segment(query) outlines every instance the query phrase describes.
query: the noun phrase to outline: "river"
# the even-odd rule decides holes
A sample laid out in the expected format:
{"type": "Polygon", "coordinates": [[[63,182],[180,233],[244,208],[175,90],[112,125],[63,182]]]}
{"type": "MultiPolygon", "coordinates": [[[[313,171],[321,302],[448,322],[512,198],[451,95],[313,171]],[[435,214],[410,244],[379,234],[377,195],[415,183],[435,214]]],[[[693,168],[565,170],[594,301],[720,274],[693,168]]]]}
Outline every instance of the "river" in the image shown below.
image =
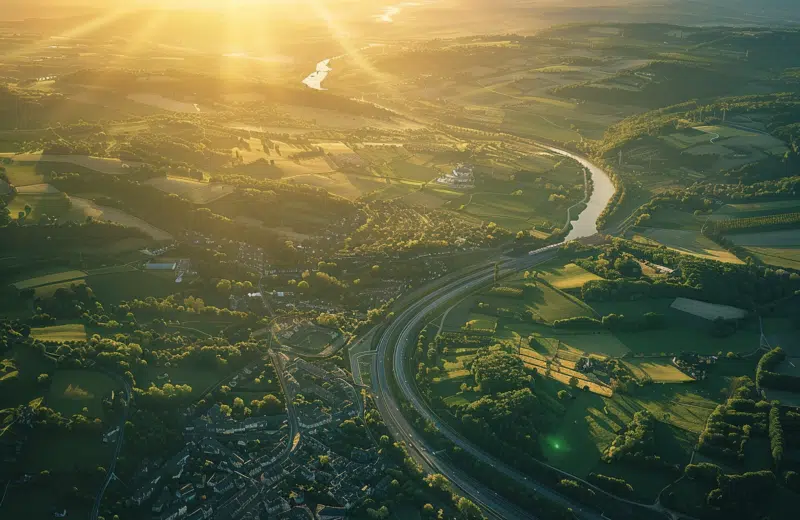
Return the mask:
{"type": "Polygon", "coordinates": [[[556,154],[568,157],[576,161],[584,167],[588,169],[591,174],[593,189],[589,199],[586,203],[586,207],[579,215],[578,219],[572,222],[572,228],[566,238],[568,241],[597,234],[597,220],[610,201],[614,194],[615,190],[614,184],[604,170],[582,157],[561,149],[548,146],[542,146],[556,154]]]}

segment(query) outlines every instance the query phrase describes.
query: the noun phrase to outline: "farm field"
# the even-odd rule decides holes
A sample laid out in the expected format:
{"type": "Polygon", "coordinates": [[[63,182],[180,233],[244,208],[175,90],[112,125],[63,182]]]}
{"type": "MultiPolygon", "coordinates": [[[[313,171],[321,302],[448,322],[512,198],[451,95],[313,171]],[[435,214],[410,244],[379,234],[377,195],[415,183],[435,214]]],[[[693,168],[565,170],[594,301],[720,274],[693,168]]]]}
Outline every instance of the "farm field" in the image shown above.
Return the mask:
{"type": "Polygon", "coordinates": [[[21,154],[5,153],[0,153],[0,158],[10,158],[16,162],[29,163],[64,163],[73,165],[103,173],[114,175],[126,174],[129,168],[138,166],[142,163],[131,161],[121,161],[120,159],[74,155],[49,155],[38,153],[25,153],[21,154]]]}
{"type": "Polygon", "coordinates": [[[90,216],[95,219],[112,222],[139,229],[154,239],[160,241],[172,240],[172,235],[146,222],[123,211],[114,208],[98,205],[87,199],[83,199],[75,197],[70,197],[73,207],[81,209],[86,216],[90,216]]]}
{"type": "Polygon", "coordinates": [[[717,318],[730,319],[740,319],[746,316],[746,311],[735,307],[724,305],[715,304],[679,297],[671,304],[671,308],[684,312],[709,320],[713,320],[717,318]]]}
{"type": "Polygon", "coordinates": [[[724,338],[715,337],[710,334],[710,323],[705,328],[688,322],[686,326],[671,326],[666,329],[653,331],[639,332],[618,332],[614,335],[634,353],[649,354],[672,354],[684,351],[692,351],[701,354],[716,354],[720,352],[749,353],[758,347],[759,334],[756,325],[748,324],[731,336],[724,338]]]}
{"type": "Polygon", "coordinates": [[[723,125],[702,125],[692,128],[688,128],[659,138],[664,145],[677,150],[682,154],[698,156],[717,156],[713,166],[713,170],[732,168],[764,159],[771,155],[782,155],[787,149],[784,142],[772,136],[761,133],[723,125]]]}
{"type": "Polygon", "coordinates": [[[175,292],[177,287],[173,279],[167,280],[161,275],[145,271],[133,271],[108,274],[91,275],[87,277],[86,282],[93,290],[97,298],[104,302],[115,303],[136,298],[144,298],[148,296],[165,297],[175,292]]]}
{"type": "Polygon", "coordinates": [[[533,295],[525,298],[525,308],[537,317],[548,322],[552,322],[555,320],[583,316],[592,316],[592,310],[581,305],[576,301],[552,288],[544,284],[540,284],[532,291],[533,295]]]}
{"type": "Polygon", "coordinates": [[[86,277],[87,273],[83,271],[73,270],[49,274],[20,281],[13,284],[15,288],[19,290],[38,287],[51,284],[80,280],[86,277]]]}
{"type": "Polygon", "coordinates": [[[166,193],[174,193],[186,199],[195,204],[206,204],[219,199],[233,192],[236,188],[220,183],[208,183],[180,177],[162,177],[148,180],[146,183],[166,193]]]}
{"type": "MultiPolygon", "coordinates": [[[[647,409],[657,418],[657,454],[671,463],[687,464],[699,434],[717,403],[709,397],[714,394],[710,389],[694,385],[650,385],[638,390],[634,397],[622,395],[606,398],[596,394],[570,391],[575,398],[563,402],[567,412],[540,438],[543,451],[548,463],[584,478],[591,471],[626,478],[634,487],[637,495],[652,501],[661,489],[677,477],[670,474],[650,470],[643,472],[622,463],[607,464],[600,461],[600,457],[616,436],[630,421],[636,411],[647,409]]],[[[552,395],[567,386],[551,379],[537,378],[537,387],[552,395]]]]}
{"type": "Polygon", "coordinates": [[[551,363],[548,371],[547,361],[539,356],[529,355],[532,351],[527,349],[523,349],[520,357],[523,362],[525,367],[533,372],[545,374],[547,378],[557,381],[565,385],[570,386],[570,382],[577,381],[576,387],[571,390],[574,392],[588,392],[605,397],[610,397],[614,394],[611,388],[592,377],[567,367],[565,364],[556,362],[551,363]]]}
{"type": "Polygon", "coordinates": [[[465,329],[472,330],[489,330],[494,331],[497,326],[497,320],[495,317],[477,313],[470,313],[464,326],[465,329]]]}
{"type": "Polygon", "coordinates": [[[600,277],[574,264],[570,263],[565,265],[550,267],[546,265],[538,268],[542,278],[556,288],[563,290],[580,288],[588,281],[601,279],[600,277]]]}
{"type": "Polygon", "coordinates": [[[87,370],[58,370],[52,377],[52,382],[46,397],[46,405],[68,417],[81,411],[84,407],[88,409],[88,417],[101,417],[103,412],[101,405],[101,399],[119,386],[111,377],[103,373],[87,370]]]}
{"type": "Polygon", "coordinates": [[[756,258],[766,264],[778,267],[800,269],[800,233],[796,230],[783,230],[757,233],[736,234],[726,237],[735,244],[744,248],[756,258]]]}
{"type": "Polygon", "coordinates": [[[15,196],[8,205],[12,218],[19,220],[19,215],[22,214],[25,221],[32,223],[38,222],[42,216],[55,217],[62,221],[71,220],[83,221],[85,217],[80,211],[73,208],[69,197],[65,194],[46,184],[30,185],[22,188],[22,192],[15,196]],[[26,215],[26,205],[31,208],[30,214],[26,215]],[[44,187],[41,189],[29,189],[32,187],[44,187]]]}
{"type": "Polygon", "coordinates": [[[697,231],[651,228],[643,228],[632,236],[633,241],[654,245],[660,244],[678,252],[708,259],[737,264],[744,263],[733,254],[723,249],[715,243],[702,235],[697,231]]]}
{"type": "Polygon", "coordinates": [[[624,362],[639,379],[645,381],[649,380],[655,383],[680,383],[694,381],[694,379],[683,372],[671,363],[670,359],[651,358],[653,359],[631,359],[624,362]]]}
{"type": "Polygon", "coordinates": [[[559,341],[564,345],[589,354],[596,354],[614,357],[620,357],[632,351],[626,345],[615,336],[609,332],[587,333],[581,334],[553,332],[549,334],[551,338],[559,341]]]}
{"type": "Polygon", "coordinates": [[[147,388],[152,384],[162,386],[166,383],[171,383],[175,385],[182,384],[189,385],[192,389],[192,396],[198,396],[209,387],[221,379],[225,377],[225,373],[211,369],[192,366],[183,366],[157,367],[151,366],[137,373],[137,386],[141,388],[147,388]],[[168,377],[162,377],[164,374],[168,377]]]}
{"type": "Polygon", "coordinates": [[[794,200],[780,200],[778,201],[773,201],[750,203],[728,204],[724,205],[712,215],[712,220],[716,218],[747,218],[771,215],[788,212],[795,212],[800,211],[800,201],[794,200]]]}
{"type": "Polygon", "coordinates": [[[85,341],[88,337],[84,324],[67,324],[65,325],[56,325],[31,329],[31,336],[42,341],[56,341],[60,342],[71,341],[85,341]]]}
{"type": "Polygon", "coordinates": [[[284,178],[283,181],[300,184],[307,184],[322,188],[335,195],[351,200],[356,200],[369,193],[379,190],[386,189],[389,185],[385,179],[378,177],[373,177],[369,175],[328,171],[328,172],[298,174],[292,177],[284,178]]]}

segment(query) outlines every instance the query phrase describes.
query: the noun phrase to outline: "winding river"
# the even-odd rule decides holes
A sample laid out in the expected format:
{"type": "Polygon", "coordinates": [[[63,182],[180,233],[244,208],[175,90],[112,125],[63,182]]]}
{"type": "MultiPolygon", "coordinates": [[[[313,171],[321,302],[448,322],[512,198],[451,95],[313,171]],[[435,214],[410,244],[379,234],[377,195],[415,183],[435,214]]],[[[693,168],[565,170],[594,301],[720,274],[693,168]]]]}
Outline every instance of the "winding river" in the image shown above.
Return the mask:
{"type": "Polygon", "coordinates": [[[586,204],[586,208],[580,213],[578,219],[572,222],[572,228],[565,240],[568,241],[597,234],[597,220],[614,195],[615,188],[613,183],[605,171],[585,158],[561,149],[548,146],[542,146],[552,152],[573,159],[590,171],[593,185],[593,190],[586,204]]]}

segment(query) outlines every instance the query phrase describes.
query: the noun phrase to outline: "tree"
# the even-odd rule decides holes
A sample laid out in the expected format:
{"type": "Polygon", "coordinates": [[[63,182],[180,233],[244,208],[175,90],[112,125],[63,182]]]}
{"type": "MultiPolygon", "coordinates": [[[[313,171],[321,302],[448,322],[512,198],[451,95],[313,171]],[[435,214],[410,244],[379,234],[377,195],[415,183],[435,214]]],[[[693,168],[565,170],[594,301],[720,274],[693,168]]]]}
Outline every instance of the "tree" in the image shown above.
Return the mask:
{"type": "Polygon", "coordinates": [[[41,385],[45,385],[49,383],[50,382],[50,378],[49,374],[45,373],[41,373],[37,378],[37,382],[41,385]]]}
{"type": "Polygon", "coordinates": [[[466,520],[478,520],[485,519],[479,507],[472,501],[464,497],[459,497],[456,503],[456,507],[459,513],[459,518],[466,520]]]}
{"type": "Polygon", "coordinates": [[[218,291],[224,294],[230,294],[232,287],[232,282],[226,279],[222,279],[217,283],[216,287],[217,291],[218,291]]]}
{"type": "Polygon", "coordinates": [[[385,505],[377,510],[370,508],[367,509],[367,514],[370,518],[377,519],[384,519],[389,518],[390,514],[388,509],[385,505]]]}
{"type": "Polygon", "coordinates": [[[482,349],[474,359],[471,370],[477,385],[483,393],[496,393],[519,389],[528,385],[531,377],[525,373],[524,366],[521,360],[517,357],[500,350],[482,349]]]}
{"type": "Polygon", "coordinates": [[[447,492],[450,488],[450,482],[444,475],[436,473],[427,475],[424,480],[430,488],[440,491],[447,492]]]}
{"type": "Polygon", "coordinates": [[[297,284],[297,288],[302,291],[306,291],[310,289],[310,286],[308,282],[304,280],[303,280],[298,283],[297,284]]]}

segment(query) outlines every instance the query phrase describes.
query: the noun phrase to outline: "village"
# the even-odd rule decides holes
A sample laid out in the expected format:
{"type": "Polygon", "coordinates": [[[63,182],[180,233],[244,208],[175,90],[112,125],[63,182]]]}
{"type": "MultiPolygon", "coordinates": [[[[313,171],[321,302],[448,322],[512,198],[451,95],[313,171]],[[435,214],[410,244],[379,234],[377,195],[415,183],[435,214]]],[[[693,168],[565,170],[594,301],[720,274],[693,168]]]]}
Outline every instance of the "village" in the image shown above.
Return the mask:
{"type": "MultiPolygon", "coordinates": [[[[347,381],[347,373],[330,364],[320,365],[273,351],[272,356],[277,362],[287,399],[286,413],[236,420],[225,414],[218,402],[186,424],[183,434],[185,446],[167,459],[144,460],[134,478],[133,491],[125,503],[142,517],[149,515],[159,520],[198,519],[246,520],[269,518],[302,518],[331,520],[345,517],[347,512],[368,497],[385,495],[391,479],[384,472],[391,464],[378,454],[377,443],[363,426],[363,399],[359,391],[347,381]],[[339,506],[318,505],[322,499],[339,506]]],[[[249,376],[247,368],[227,383],[235,386],[237,378],[249,376]]]]}

